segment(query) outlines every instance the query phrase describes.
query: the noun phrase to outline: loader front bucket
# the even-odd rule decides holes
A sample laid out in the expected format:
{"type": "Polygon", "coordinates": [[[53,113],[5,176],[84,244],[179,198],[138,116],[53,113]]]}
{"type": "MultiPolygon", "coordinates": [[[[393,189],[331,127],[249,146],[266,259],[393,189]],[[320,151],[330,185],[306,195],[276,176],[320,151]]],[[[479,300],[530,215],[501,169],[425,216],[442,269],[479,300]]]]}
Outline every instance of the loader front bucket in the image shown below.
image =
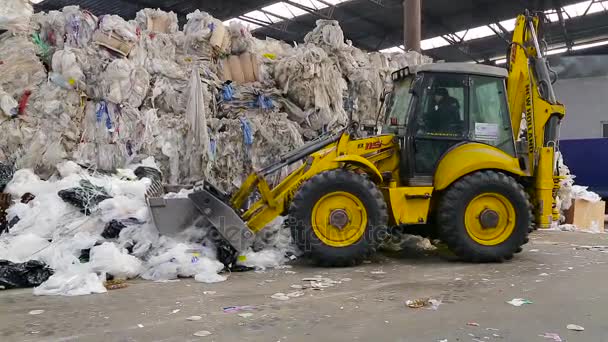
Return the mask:
{"type": "Polygon", "coordinates": [[[207,190],[204,189],[190,194],[189,198],[204,216],[216,229],[220,234],[225,239],[239,252],[245,252],[253,243],[255,235],[237,213],[227,204],[207,190]]]}
{"type": "Polygon", "coordinates": [[[188,195],[188,198],[173,198],[155,197],[147,198],[152,218],[157,229],[163,235],[173,236],[196,224],[204,219],[213,226],[226,241],[238,252],[244,252],[251,246],[254,240],[254,234],[240,217],[227,203],[227,198],[220,193],[211,185],[207,184],[188,195]]]}
{"type": "Polygon", "coordinates": [[[189,198],[174,198],[150,197],[148,200],[148,205],[153,222],[158,231],[163,235],[170,236],[176,236],[187,228],[196,224],[201,218],[201,214],[189,198]]]}

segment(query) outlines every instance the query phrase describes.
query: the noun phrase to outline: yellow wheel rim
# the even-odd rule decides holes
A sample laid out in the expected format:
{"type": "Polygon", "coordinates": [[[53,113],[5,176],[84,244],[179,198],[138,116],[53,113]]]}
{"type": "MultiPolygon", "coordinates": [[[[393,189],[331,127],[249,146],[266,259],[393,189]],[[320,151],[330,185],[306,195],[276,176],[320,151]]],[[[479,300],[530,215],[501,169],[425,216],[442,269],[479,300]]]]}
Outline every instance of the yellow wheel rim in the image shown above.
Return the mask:
{"type": "Polygon", "coordinates": [[[366,229],[367,223],[367,213],[363,204],[359,198],[354,195],[347,192],[338,191],[327,194],[317,201],[313,208],[311,216],[312,228],[316,236],[325,244],[334,247],[345,247],[353,244],[359,240],[363,235],[366,229]]]}
{"type": "Polygon", "coordinates": [[[515,229],[516,216],[515,209],[510,201],[502,195],[495,193],[484,193],[474,198],[468,205],[465,211],[464,222],[468,234],[473,240],[482,245],[489,246],[494,246],[503,242],[509,238],[515,229]]]}

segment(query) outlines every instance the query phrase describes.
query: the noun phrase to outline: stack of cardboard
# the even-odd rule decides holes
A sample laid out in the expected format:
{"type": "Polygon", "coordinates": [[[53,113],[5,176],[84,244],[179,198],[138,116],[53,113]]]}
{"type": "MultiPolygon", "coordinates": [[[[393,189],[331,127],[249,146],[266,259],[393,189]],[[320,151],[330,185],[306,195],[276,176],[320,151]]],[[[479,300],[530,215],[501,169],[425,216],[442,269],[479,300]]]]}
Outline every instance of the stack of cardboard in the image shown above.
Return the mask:
{"type": "Polygon", "coordinates": [[[259,60],[256,55],[248,52],[246,52],[239,55],[231,55],[227,58],[222,60],[222,80],[225,81],[230,80],[238,84],[250,83],[262,80],[260,73],[260,65],[259,60]]]}
{"type": "Polygon", "coordinates": [[[604,232],[604,225],[606,205],[604,201],[590,201],[583,199],[574,199],[570,208],[565,214],[567,224],[572,224],[581,230],[595,232],[604,232]]]}
{"type": "Polygon", "coordinates": [[[135,44],[131,42],[126,41],[119,36],[114,33],[106,34],[98,30],[93,33],[93,41],[97,44],[104,47],[116,52],[124,56],[128,56],[130,52],[133,48],[135,44]]]}

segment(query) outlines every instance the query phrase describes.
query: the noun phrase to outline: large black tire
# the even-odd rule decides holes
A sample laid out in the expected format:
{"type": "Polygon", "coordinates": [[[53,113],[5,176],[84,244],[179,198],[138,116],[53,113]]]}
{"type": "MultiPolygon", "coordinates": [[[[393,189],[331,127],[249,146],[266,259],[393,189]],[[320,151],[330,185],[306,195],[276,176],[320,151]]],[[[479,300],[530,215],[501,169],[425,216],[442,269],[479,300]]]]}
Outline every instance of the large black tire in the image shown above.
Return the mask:
{"type": "Polygon", "coordinates": [[[512,259],[514,253],[521,251],[521,246],[528,241],[528,234],[532,225],[532,218],[531,207],[528,196],[521,185],[513,178],[505,174],[493,171],[480,171],[467,176],[456,182],[445,192],[440,200],[437,214],[440,237],[447,244],[451,251],[464,260],[476,262],[499,262],[512,259]],[[492,245],[482,244],[475,240],[468,232],[465,221],[465,212],[470,202],[478,196],[487,193],[501,194],[512,206],[515,213],[515,226],[511,234],[503,242],[492,245]]]}
{"type": "Polygon", "coordinates": [[[342,170],[331,170],[319,174],[306,181],[295,195],[289,210],[289,224],[294,242],[304,252],[304,256],[310,258],[314,264],[329,267],[342,267],[360,264],[377,250],[381,242],[386,236],[386,230],[388,219],[387,206],[382,194],[373,182],[364,176],[350,171],[342,170]],[[326,195],[335,192],[346,192],[356,197],[361,201],[367,214],[367,224],[363,235],[355,242],[347,246],[337,247],[326,244],[315,233],[312,226],[312,213],[316,203],[326,195]]]}

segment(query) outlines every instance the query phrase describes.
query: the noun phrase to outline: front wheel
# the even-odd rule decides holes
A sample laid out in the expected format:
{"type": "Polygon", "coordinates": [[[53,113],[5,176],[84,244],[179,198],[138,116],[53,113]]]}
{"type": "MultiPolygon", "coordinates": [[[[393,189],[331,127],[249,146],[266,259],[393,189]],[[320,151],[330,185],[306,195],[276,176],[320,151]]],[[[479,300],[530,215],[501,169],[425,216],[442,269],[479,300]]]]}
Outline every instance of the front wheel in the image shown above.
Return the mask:
{"type": "Polygon", "coordinates": [[[347,266],[359,264],[366,258],[376,251],[380,243],[385,237],[388,218],[387,206],[381,193],[374,183],[364,176],[350,171],[342,170],[332,170],[318,174],[307,181],[295,195],[289,211],[291,232],[293,240],[306,256],[312,259],[314,263],[324,266],[347,266]]]}
{"type": "Polygon", "coordinates": [[[477,262],[492,262],[512,259],[514,253],[521,250],[522,245],[526,243],[532,217],[529,200],[522,186],[513,178],[502,173],[491,171],[481,171],[469,175],[454,183],[443,196],[438,207],[438,221],[441,238],[455,254],[466,260],[477,262]]]}

